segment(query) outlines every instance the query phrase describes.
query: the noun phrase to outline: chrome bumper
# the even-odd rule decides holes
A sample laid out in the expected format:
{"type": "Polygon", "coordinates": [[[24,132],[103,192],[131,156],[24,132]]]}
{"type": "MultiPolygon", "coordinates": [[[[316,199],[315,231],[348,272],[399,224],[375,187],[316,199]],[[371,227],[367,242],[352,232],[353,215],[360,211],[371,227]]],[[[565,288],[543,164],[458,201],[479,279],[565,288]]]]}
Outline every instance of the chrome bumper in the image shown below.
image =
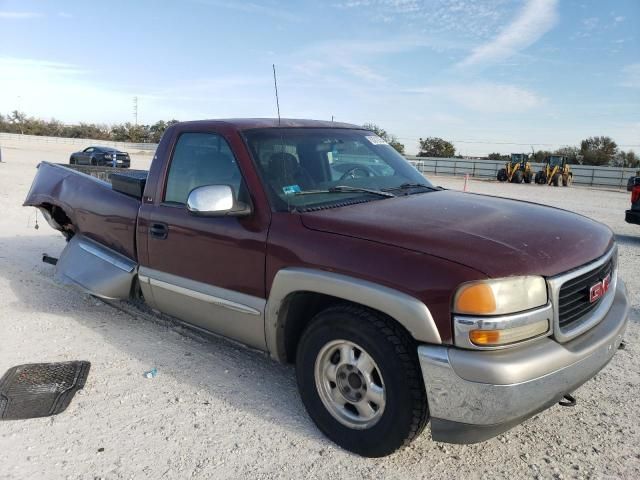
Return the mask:
{"type": "Polygon", "coordinates": [[[539,341],[518,348],[495,351],[475,351],[435,345],[423,345],[417,348],[428,398],[433,440],[455,443],[474,443],[483,441],[505,431],[557,402],[566,394],[570,393],[597,374],[612,358],[619,346],[627,324],[629,307],[624,284],[619,279],[611,309],[598,325],[567,343],[561,344],[550,338],[543,338],[539,341]]]}

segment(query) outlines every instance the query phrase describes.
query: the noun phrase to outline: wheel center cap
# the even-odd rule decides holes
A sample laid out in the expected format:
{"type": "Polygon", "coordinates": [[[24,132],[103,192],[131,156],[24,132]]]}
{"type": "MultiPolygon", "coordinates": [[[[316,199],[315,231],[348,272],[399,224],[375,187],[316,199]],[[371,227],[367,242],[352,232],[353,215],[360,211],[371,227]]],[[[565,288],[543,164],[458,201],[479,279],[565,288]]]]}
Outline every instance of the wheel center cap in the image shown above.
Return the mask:
{"type": "Polygon", "coordinates": [[[338,368],[337,377],[337,387],[344,398],[350,402],[357,402],[361,400],[366,390],[364,379],[358,369],[352,365],[343,365],[338,368]]]}
{"type": "Polygon", "coordinates": [[[349,385],[352,389],[360,389],[362,385],[362,381],[359,375],[355,373],[351,373],[348,377],[348,381],[349,385]]]}

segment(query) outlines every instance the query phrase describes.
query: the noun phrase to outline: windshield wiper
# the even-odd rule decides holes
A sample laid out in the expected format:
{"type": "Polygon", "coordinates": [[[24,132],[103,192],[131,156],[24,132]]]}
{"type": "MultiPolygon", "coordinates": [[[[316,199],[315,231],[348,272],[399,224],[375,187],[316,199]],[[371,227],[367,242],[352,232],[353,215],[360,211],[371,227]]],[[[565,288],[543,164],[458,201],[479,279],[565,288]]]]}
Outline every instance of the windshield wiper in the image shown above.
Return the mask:
{"type": "Polygon", "coordinates": [[[341,185],[343,186],[335,186],[325,190],[312,190],[296,192],[295,195],[325,194],[330,193],[343,193],[356,192],[367,193],[376,195],[387,198],[395,197],[395,195],[386,191],[357,187],[347,186],[341,185]]]}
{"type": "Polygon", "coordinates": [[[415,188],[422,188],[427,189],[431,191],[439,191],[444,189],[441,187],[435,187],[428,185],[420,183],[411,183],[407,182],[402,184],[399,186],[382,189],[382,191],[386,192],[398,190],[405,190],[415,188]]]}

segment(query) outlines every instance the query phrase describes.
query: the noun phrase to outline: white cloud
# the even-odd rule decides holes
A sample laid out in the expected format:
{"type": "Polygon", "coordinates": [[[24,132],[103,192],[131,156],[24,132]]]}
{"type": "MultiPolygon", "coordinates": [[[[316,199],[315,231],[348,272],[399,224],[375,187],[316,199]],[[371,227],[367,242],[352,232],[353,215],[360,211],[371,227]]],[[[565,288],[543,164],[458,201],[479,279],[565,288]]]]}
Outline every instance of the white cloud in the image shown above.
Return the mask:
{"type": "Polygon", "coordinates": [[[620,84],[620,86],[631,88],[640,88],[640,63],[634,63],[626,66],[622,68],[622,81],[620,84]]]}
{"type": "Polygon", "coordinates": [[[100,72],[93,72],[71,64],[43,60],[6,57],[0,57],[0,113],[6,113],[15,109],[22,111],[28,115],[44,118],[56,118],[66,122],[87,122],[110,123],[132,121],[132,100],[135,95],[139,99],[140,123],[147,123],[170,118],[188,119],[264,115],[272,111],[272,83],[267,75],[262,78],[243,76],[228,77],[218,76],[212,79],[192,79],[181,84],[167,84],[152,90],[147,89],[142,92],[136,89],[103,84],[100,72]]]}
{"type": "Polygon", "coordinates": [[[468,0],[345,0],[333,4],[333,8],[350,9],[354,16],[363,16],[376,22],[389,23],[396,22],[404,31],[413,30],[417,32],[423,32],[427,31],[440,36],[454,37],[458,41],[465,38],[486,38],[494,33],[499,26],[514,8],[507,0],[484,0],[480,1],[468,0]]]}
{"type": "Polygon", "coordinates": [[[594,29],[598,26],[599,22],[599,18],[597,17],[590,17],[585,19],[584,20],[583,18],[582,23],[587,30],[592,30],[594,29]]]}
{"type": "Polygon", "coordinates": [[[509,57],[533,44],[547,32],[555,26],[558,17],[557,10],[557,0],[529,0],[515,20],[505,28],[499,35],[489,42],[477,47],[472,54],[458,64],[463,67],[499,61],[509,57]]]}
{"type": "Polygon", "coordinates": [[[262,4],[250,2],[244,0],[240,1],[236,0],[194,0],[197,2],[205,5],[252,14],[259,16],[266,16],[290,22],[295,22],[300,20],[299,16],[290,12],[287,8],[282,5],[271,2],[263,2],[262,4]]]}
{"type": "Polygon", "coordinates": [[[41,13],[33,12],[26,12],[4,11],[0,11],[0,19],[28,19],[41,17],[42,15],[41,13]]]}
{"type": "Polygon", "coordinates": [[[619,23],[625,20],[625,17],[623,16],[617,16],[614,18],[614,22],[617,23],[619,23]]]}
{"type": "MultiPolygon", "coordinates": [[[[111,122],[130,118],[132,93],[102,86],[91,78],[91,72],[70,64],[42,60],[5,57],[0,57],[0,106],[6,111],[17,109],[35,117],[56,118],[71,122],[83,121],[104,122],[111,122]]],[[[144,101],[147,97],[141,96],[144,101]]]]}
{"type": "Polygon", "coordinates": [[[493,83],[476,83],[474,84],[458,84],[431,86],[410,90],[409,93],[417,93],[440,98],[444,97],[448,100],[470,110],[489,113],[497,113],[520,112],[538,107],[544,104],[545,100],[532,91],[513,85],[493,83]]]}

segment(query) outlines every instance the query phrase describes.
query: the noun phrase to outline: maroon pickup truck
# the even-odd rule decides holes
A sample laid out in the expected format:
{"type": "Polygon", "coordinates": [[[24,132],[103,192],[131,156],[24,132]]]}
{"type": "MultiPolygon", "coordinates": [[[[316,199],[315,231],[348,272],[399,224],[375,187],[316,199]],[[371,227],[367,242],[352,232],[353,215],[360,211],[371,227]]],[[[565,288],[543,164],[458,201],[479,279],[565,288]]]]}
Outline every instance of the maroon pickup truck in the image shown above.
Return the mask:
{"type": "Polygon", "coordinates": [[[57,275],[99,297],[114,299],[143,298],[150,306],[197,327],[265,351],[278,361],[295,363],[300,396],[317,427],[340,446],[366,456],[384,456],[415,439],[430,421],[433,440],[468,444],[492,438],[562,399],[604,368],[622,341],[629,310],[624,283],[618,278],[617,249],[612,232],[601,224],[570,212],[530,203],[448,190],[434,186],[377,135],[354,125],[315,121],[246,119],[188,122],[169,127],[160,142],[149,172],[115,173],[107,182],[60,165],[41,163],[24,205],[38,207],[69,242],[57,262],[57,275]]]}

